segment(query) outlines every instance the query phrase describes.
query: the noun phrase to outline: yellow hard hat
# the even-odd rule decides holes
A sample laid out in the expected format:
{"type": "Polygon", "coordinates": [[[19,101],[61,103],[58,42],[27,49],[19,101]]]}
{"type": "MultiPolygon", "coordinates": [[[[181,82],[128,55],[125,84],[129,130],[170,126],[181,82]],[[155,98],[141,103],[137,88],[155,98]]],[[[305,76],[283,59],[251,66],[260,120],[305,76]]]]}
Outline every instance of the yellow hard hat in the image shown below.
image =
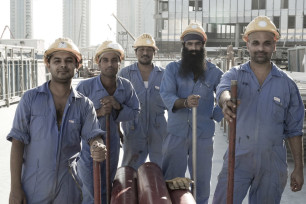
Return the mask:
{"type": "Polygon", "coordinates": [[[204,29],[203,28],[200,24],[193,22],[194,23],[190,23],[183,32],[180,37],[180,40],[183,41],[185,35],[186,36],[188,34],[199,34],[203,37],[203,41],[206,42],[207,40],[207,36],[204,29]]]}
{"type": "Polygon", "coordinates": [[[124,51],[122,47],[119,43],[111,41],[105,41],[97,48],[95,56],[95,61],[98,65],[100,60],[101,54],[108,52],[114,52],[119,56],[120,60],[124,59],[124,51]]]}
{"type": "Polygon", "coordinates": [[[44,55],[44,61],[46,65],[48,62],[48,60],[52,54],[53,53],[59,51],[66,51],[73,54],[76,58],[79,64],[79,67],[77,68],[81,67],[82,60],[82,56],[78,48],[73,42],[70,38],[58,38],[53,42],[45,52],[44,55]]]}
{"type": "Polygon", "coordinates": [[[155,41],[151,35],[146,33],[145,33],[141,35],[135,40],[135,41],[133,45],[133,48],[137,49],[137,48],[142,46],[151,47],[155,50],[158,50],[158,46],[157,48],[155,41]]]}
{"type": "Polygon", "coordinates": [[[248,40],[248,35],[253,32],[259,31],[263,31],[272,32],[275,36],[275,41],[279,40],[280,36],[280,35],[276,27],[272,21],[268,17],[264,16],[258,16],[250,22],[246,28],[244,33],[243,35],[243,39],[246,43],[248,40]]]}

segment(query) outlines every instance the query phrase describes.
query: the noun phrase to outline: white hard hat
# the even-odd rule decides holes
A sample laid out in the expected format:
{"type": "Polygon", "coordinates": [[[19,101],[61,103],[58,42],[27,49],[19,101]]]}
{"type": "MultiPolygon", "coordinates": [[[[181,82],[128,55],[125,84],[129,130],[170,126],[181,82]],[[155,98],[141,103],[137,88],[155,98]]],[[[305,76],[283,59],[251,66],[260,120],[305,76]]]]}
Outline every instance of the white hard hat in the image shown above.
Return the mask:
{"type": "Polygon", "coordinates": [[[120,60],[124,59],[124,51],[122,47],[119,43],[111,41],[105,41],[97,48],[95,56],[95,61],[98,65],[101,56],[103,53],[110,52],[114,52],[119,56],[120,60]]]}
{"type": "Polygon", "coordinates": [[[280,35],[276,27],[272,21],[268,17],[264,16],[258,16],[250,22],[246,28],[242,38],[246,43],[248,40],[248,35],[253,32],[260,31],[265,31],[273,33],[275,36],[275,41],[279,40],[280,36],[280,35]]]}
{"type": "Polygon", "coordinates": [[[202,36],[204,42],[208,41],[207,40],[207,36],[204,29],[203,28],[200,24],[193,22],[194,23],[190,23],[183,32],[180,37],[180,40],[183,41],[184,37],[188,34],[197,34],[201,36],[202,36]]]}
{"type": "Polygon", "coordinates": [[[71,39],[67,38],[58,38],[53,42],[45,52],[44,55],[44,60],[45,64],[47,64],[50,57],[51,55],[52,57],[52,53],[59,51],[65,51],[73,54],[76,58],[79,64],[79,67],[81,67],[82,60],[82,56],[78,48],[73,42],[71,39]]]}
{"type": "Polygon", "coordinates": [[[155,50],[159,50],[158,49],[156,45],[155,41],[151,35],[146,33],[145,33],[141,35],[135,40],[133,47],[133,48],[137,49],[137,48],[142,46],[151,47],[155,50]]]}

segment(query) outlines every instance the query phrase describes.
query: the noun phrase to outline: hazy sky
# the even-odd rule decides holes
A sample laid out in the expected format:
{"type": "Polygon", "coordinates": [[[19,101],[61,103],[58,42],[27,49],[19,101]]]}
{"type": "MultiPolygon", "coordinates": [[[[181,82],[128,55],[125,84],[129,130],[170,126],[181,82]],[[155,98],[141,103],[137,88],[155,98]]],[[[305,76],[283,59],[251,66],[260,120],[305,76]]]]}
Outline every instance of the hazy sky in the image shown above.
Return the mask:
{"type": "MultiPolygon", "coordinates": [[[[62,0],[33,0],[33,39],[41,39],[45,40],[45,46],[46,48],[57,38],[62,36],[62,0]]],[[[116,0],[91,0],[91,45],[96,45],[100,43],[105,40],[115,40],[116,20],[111,16],[112,12],[116,14],[116,0]],[[108,27],[110,26],[112,30],[108,27]]],[[[0,37],[6,25],[10,26],[10,0],[0,0],[0,37]]],[[[10,34],[7,29],[3,35],[3,39],[9,39],[10,34]]]]}

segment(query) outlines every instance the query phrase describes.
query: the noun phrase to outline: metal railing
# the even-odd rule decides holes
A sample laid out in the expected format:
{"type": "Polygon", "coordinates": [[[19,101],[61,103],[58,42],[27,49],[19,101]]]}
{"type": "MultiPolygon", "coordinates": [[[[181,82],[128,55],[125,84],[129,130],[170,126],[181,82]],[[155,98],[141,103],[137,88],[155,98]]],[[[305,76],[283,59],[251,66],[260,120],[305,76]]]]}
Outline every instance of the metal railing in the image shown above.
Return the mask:
{"type": "Polygon", "coordinates": [[[0,106],[8,106],[12,103],[18,102],[25,91],[34,87],[38,86],[38,61],[36,58],[37,53],[35,49],[30,47],[26,47],[7,45],[0,45],[0,106]]]}

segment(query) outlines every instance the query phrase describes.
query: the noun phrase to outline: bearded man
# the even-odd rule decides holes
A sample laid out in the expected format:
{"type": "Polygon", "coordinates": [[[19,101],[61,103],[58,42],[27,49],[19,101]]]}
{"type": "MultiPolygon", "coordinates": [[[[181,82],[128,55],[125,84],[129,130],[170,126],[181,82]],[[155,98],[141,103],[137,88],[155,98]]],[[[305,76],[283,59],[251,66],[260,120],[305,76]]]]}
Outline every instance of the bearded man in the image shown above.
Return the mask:
{"type": "MultiPolygon", "coordinates": [[[[179,183],[184,182],[189,179],[181,180],[185,176],[187,165],[192,177],[192,108],[197,106],[197,161],[196,178],[197,182],[196,189],[196,200],[197,204],[201,204],[208,203],[210,192],[210,185],[213,150],[213,137],[215,129],[215,124],[214,120],[219,122],[223,116],[220,107],[215,105],[215,101],[214,94],[223,72],[213,64],[209,62],[205,59],[205,44],[207,37],[203,27],[196,23],[191,23],[181,35],[182,47],[182,60],[169,63],[167,66],[162,81],[160,89],[161,96],[168,110],[168,121],[167,128],[168,134],[163,144],[163,154],[162,169],[165,179],[174,179],[173,186],[167,185],[171,188],[183,188],[175,185],[179,183]]],[[[184,186],[189,188],[189,184],[184,186]]]]}

